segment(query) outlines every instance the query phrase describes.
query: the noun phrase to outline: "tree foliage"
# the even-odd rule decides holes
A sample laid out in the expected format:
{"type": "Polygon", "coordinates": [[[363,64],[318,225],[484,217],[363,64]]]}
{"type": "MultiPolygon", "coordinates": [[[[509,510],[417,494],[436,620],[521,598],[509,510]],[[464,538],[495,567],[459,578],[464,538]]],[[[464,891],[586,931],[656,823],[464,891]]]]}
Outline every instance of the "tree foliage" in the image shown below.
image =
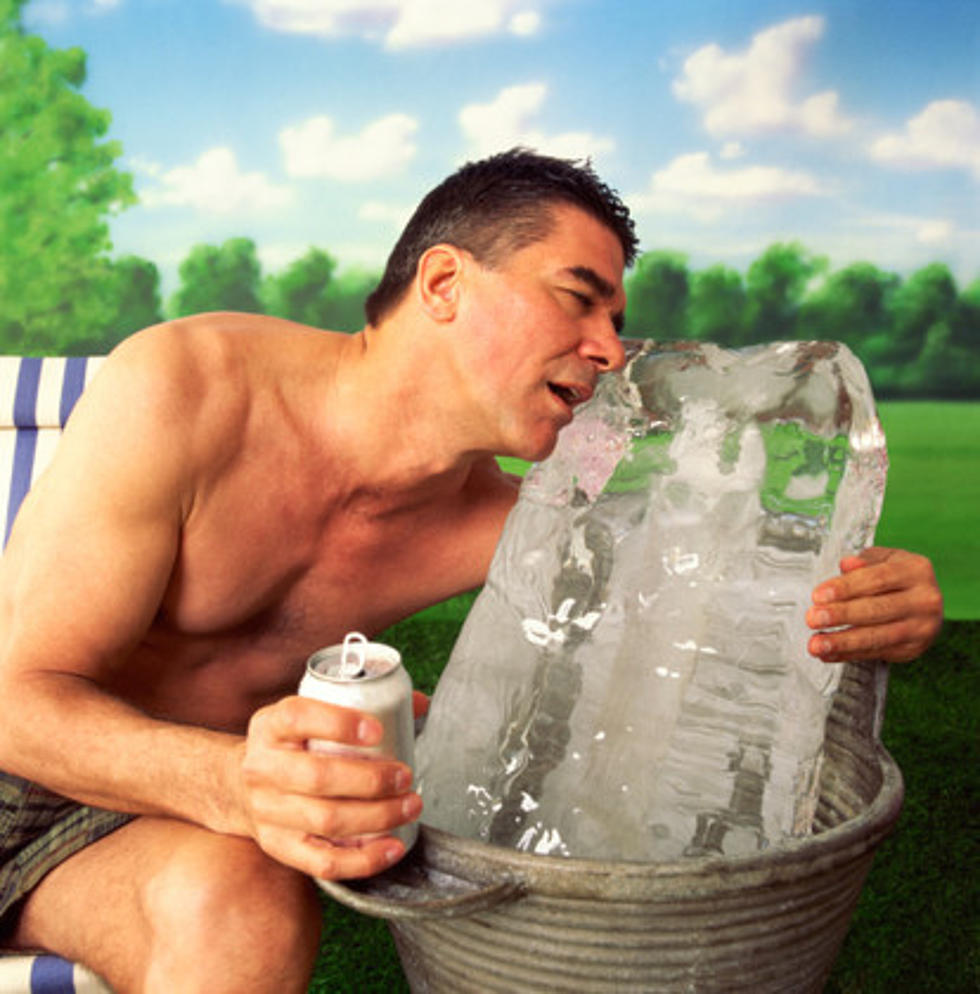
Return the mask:
{"type": "Polygon", "coordinates": [[[868,369],[875,391],[881,397],[980,397],[980,278],[960,292],[947,266],[939,262],[926,265],[903,279],[868,262],[857,262],[830,273],[827,261],[794,242],[773,244],[749,266],[745,275],[720,264],[690,273],[679,254],[661,251],[644,254],[627,280],[627,334],[636,337],[696,339],[733,347],[774,340],[815,339],[842,341],[856,353],[868,369]]]}
{"type": "Polygon", "coordinates": [[[324,250],[313,248],[278,272],[263,277],[254,241],[246,238],[231,238],[219,246],[203,244],[193,247],[179,267],[180,285],[170,302],[169,311],[174,316],[220,310],[271,314],[324,330],[352,332],[364,326],[364,301],[377,282],[377,275],[356,269],[337,274],[337,262],[324,250]]]}
{"type": "Polygon", "coordinates": [[[746,281],[746,319],[743,325],[743,344],[768,341],[777,341],[794,337],[797,318],[806,292],[812,280],[826,269],[826,260],[812,255],[798,243],[775,243],[748,267],[746,281]]]}
{"type": "Polygon", "coordinates": [[[176,316],[222,310],[255,313],[265,313],[259,294],[261,271],[255,244],[250,238],[230,238],[219,246],[203,244],[194,247],[179,267],[180,285],[171,303],[171,312],[176,316]]]}
{"type": "Polygon", "coordinates": [[[68,352],[78,341],[98,339],[114,311],[107,293],[108,216],[135,201],[129,176],[113,167],[121,149],[116,142],[103,141],[111,119],[108,112],[93,108],[79,92],[86,75],[86,55],[79,49],[53,50],[39,37],[26,34],[19,23],[23,0],[0,0],[0,340],[9,351],[68,352]]]}
{"type": "Polygon", "coordinates": [[[263,286],[263,297],[268,313],[318,327],[328,327],[323,320],[328,294],[336,267],[335,259],[322,250],[311,248],[305,255],[295,261],[279,274],[267,277],[263,286]]]}
{"type": "Polygon", "coordinates": [[[642,316],[646,318],[655,315],[657,324],[652,330],[656,337],[664,339],[683,337],[686,308],[689,290],[689,280],[686,256],[676,252],[652,251],[644,254],[638,259],[631,277],[625,319],[627,329],[631,329],[640,322],[642,316]]]}
{"type": "Polygon", "coordinates": [[[686,331],[688,337],[703,341],[734,343],[743,341],[745,337],[743,329],[746,311],[746,293],[742,277],[738,272],[723,265],[717,264],[694,274],[691,280],[691,289],[687,311],[686,331]]]}
{"type": "Polygon", "coordinates": [[[262,296],[267,313],[287,318],[319,328],[347,332],[359,331],[365,323],[364,302],[377,282],[377,275],[358,269],[337,273],[337,262],[327,253],[312,247],[305,255],[296,260],[279,273],[271,275],[263,281],[262,296]]]}

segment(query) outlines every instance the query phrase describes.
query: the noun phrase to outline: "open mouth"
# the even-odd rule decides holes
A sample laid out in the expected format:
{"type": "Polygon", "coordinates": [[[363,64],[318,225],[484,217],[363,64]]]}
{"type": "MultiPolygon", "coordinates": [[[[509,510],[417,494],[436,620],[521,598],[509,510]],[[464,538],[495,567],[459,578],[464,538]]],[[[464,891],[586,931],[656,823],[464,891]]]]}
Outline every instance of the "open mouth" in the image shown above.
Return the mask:
{"type": "Polygon", "coordinates": [[[552,382],[548,382],[547,386],[552,393],[565,403],[568,407],[574,407],[579,401],[583,399],[584,395],[580,390],[574,387],[552,382]]]}

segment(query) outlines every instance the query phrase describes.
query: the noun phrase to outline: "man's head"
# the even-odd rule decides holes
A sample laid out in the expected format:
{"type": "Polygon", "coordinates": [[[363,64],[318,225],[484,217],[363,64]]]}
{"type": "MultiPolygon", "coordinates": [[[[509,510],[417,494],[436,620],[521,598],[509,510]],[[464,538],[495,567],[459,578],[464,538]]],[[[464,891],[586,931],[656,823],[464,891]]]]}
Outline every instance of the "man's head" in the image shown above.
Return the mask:
{"type": "Polygon", "coordinates": [[[451,244],[470,253],[482,265],[493,269],[508,255],[548,236],[553,226],[552,208],[564,204],[576,207],[595,217],[615,234],[622,247],[626,266],[634,261],[638,245],[630,213],[616,194],[600,180],[589,165],[544,156],[519,148],[464,166],[425,196],[390,254],[382,280],[365,303],[368,323],[376,326],[396,307],[415,278],[418,262],[426,250],[437,244],[451,244]]]}

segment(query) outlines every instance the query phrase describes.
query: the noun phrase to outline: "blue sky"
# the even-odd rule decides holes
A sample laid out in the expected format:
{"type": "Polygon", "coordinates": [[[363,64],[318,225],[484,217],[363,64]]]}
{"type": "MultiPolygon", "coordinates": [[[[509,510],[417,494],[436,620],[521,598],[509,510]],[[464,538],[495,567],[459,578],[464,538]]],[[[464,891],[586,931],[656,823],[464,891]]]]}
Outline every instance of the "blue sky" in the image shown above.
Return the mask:
{"type": "Polygon", "coordinates": [[[425,192],[461,162],[519,143],[569,157],[588,157],[634,211],[643,248],[683,251],[694,269],[721,261],[742,270],[776,240],[797,239],[838,267],[861,258],[902,274],[935,260],[947,262],[963,285],[980,276],[980,4],[975,0],[752,0],[335,0],[30,0],[24,24],[56,47],[79,45],[89,54],[86,98],[114,115],[110,136],[120,141],[142,202],[113,221],[114,250],[154,259],[171,291],[177,265],[192,245],[244,234],[256,241],[266,272],[278,269],[316,244],[348,266],[379,269],[406,216],[425,192]]]}

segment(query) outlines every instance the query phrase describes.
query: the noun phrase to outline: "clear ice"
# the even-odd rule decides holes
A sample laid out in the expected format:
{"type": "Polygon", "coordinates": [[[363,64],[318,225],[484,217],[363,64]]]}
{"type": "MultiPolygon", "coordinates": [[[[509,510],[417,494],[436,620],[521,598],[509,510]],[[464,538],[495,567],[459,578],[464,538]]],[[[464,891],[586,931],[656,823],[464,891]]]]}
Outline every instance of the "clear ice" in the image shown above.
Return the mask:
{"type": "Polygon", "coordinates": [[[416,754],[425,823],[465,836],[540,854],[644,861],[710,854],[748,854],[809,831],[816,803],[825,719],[842,667],[810,658],[804,616],[813,586],[837,572],[839,559],[871,544],[884,493],[887,464],[884,439],[864,368],[845,345],[792,341],[731,352],[705,343],[646,343],[622,373],[604,376],[593,400],[579,410],[549,459],[531,468],[502,535],[484,588],[472,609],[436,690],[416,754]]]}

